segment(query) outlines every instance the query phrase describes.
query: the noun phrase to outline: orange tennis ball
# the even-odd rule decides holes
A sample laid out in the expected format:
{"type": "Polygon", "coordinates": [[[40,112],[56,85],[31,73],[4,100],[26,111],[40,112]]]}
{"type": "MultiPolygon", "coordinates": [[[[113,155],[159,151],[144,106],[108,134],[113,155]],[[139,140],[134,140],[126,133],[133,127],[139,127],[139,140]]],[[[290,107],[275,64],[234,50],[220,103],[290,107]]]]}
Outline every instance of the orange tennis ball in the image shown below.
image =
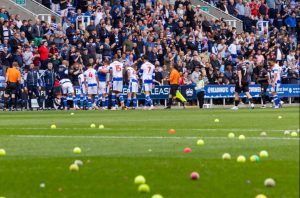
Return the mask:
{"type": "Polygon", "coordinates": [[[174,134],[176,132],[175,129],[170,129],[169,132],[170,134],[174,134]]]}

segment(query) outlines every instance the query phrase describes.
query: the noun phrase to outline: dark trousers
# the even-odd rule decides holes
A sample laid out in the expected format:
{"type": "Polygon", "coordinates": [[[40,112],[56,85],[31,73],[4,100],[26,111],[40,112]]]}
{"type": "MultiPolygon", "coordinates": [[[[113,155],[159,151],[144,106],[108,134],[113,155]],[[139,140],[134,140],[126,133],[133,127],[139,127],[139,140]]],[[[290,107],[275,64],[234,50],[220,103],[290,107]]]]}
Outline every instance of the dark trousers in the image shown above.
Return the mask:
{"type": "Polygon", "coordinates": [[[40,94],[37,86],[28,86],[28,94],[29,98],[28,102],[29,104],[29,108],[33,108],[32,107],[31,101],[33,94],[37,97],[38,106],[41,107],[40,94]]]}
{"type": "Polygon", "coordinates": [[[45,89],[46,94],[45,105],[46,108],[51,108],[55,107],[53,105],[53,87],[51,86],[46,86],[45,89]]]}
{"type": "Polygon", "coordinates": [[[48,63],[48,59],[44,60],[39,61],[41,62],[41,67],[39,67],[43,70],[46,70],[47,68],[48,63]]]}
{"type": "Polygon", "coordinates": [[[205,92],[203,91],[201,91],[197,93],[197,98],[199,102],[199,108],[203,108],[204,100],[205,92]]]}
{"type": "Polygon", "coordinates": [[[268,98],[267,93],[268,83],[260,83],[261,85],[261,96],[263,104],[264,105],[265,105],[268,98]]]}

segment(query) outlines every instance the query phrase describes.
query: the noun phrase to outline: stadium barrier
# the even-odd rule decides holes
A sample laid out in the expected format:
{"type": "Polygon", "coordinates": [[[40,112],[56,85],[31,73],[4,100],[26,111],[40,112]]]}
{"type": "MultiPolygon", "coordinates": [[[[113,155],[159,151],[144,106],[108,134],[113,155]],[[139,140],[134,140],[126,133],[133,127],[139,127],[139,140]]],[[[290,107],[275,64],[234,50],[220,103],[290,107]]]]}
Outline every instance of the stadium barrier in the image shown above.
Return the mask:
{"type": "MultiPolygon", "coordinates": [[[[235,85],[205,85],[205,99],[208,99],[210,105],[213,105],[213,99],[223,99],[223,103],[225,106],[225,99],[234,98],[235,89],[235,85]]],[[[282,84],[279,89],[278,92],[279,97],[286,98],[290,99],[289,100],[290,105],[292,101],[291,98],[300,98],[300,89],[299,84],[282,84]]],[[[165,106],[168,99],[169,95],[170,86],[166,85],[167,86],[156,86],[152,89],[151,94],[151,98],[154,100],[165,100],[165,106]]],[[[185,85],[180,87],[180,91],[183,96],[189,101],[193,101],[197,100],[196,91],[194,85],[185,85]]],[[[249,85],[250,93],[253,98],[261,98],[261,88],[259,84],[249,85]]],[[[138,101],[140,100],[144,100],[145,96],[143,90],[139,88],[139,93],[137,93],[137,97],[138,101]]],[[[122,94],[125,100],[127,99],[128,86],[124,86],[122,94]]],[[[75,90],[77,95],[81,93],[80,87],[75,86],[75,90]]],[[[0,95],[2,99],[4,92],[4,88],[0,86],[0,95]]],[[[45,92],[43,88],[41,91],[41,98],[44,99],[45,97],[45,92]]],[[[269,86],[267,90],[267,96],[271,96],[270,92],[271,86],[269,86]]],[[[244,93],[240,95],[241,99],[246,97],[244,93]]],[[[36,99],[33,99],[33,107],[36,103],[36,99]]],[[[70,97],[69,100],[73,100],[70,97]]]]}
{"type": "Polygon", "coordinates": [[[89,24],[90,26],[91,17],[89,16],[82,16],[79,18],[78,16],[76,19],[76,29],[79,29],[79,27],[81,24],[83,29],[85,29],[89,24]]]}
{"type": "Polygon", "coordinates": [[[258,21],[256,25],[256,29],[260,36],[261,36],[266,32],[268,32],[269,28],[269,21],[258,21]]]}

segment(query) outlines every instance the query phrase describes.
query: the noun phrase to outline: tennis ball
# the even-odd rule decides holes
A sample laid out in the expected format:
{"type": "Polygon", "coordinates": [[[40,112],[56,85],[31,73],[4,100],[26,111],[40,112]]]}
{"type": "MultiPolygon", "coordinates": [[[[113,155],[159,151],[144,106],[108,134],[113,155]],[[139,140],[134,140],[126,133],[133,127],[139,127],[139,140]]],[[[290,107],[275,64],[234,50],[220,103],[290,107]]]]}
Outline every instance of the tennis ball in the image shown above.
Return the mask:
{"type": "Polygon", "coordinates": [[[222,155],[222,159],[225,160],[230,160],[231,159],[231,155],[229,153],[225,153],[222,155]]]}
{"type": "Polygon", "coordinates": [[[54,124],[53,124],[49,127],[52,129],[56,129],[56,125],[54,124]]]}
{"type": "Polygon", "coordinates": [[[73,113],[72,111],[70,114],[71,116],[75,114],[73,113]]]}
{"type": "Polygon", "coordinates": [[[40,183],[40,188],[45,188],[46,187],[45,183],[40,183]]]}
{"type": "Polygon", "coordinates": [[[134,182],[136,184],[145,184],[146,182],[146,180],[144,176],[140,175],[139,175],[135,177],[134,182]]]}
{"type": "Polygon", "coordinates": [[[95,128],[96,126],[93,122],[90,126],[91,128],[95,128]]]}
{"type": "Polygon", "coordinates": [[[190,176],[192,180],[198,180],[200,176],[199,177],[199,173],[195,172],[192,172],[190,176]]]}
{"type": "Polygon", "coordinates": [[[282,115],[281,117],[279,114],[278,119],[282,119],[282,115]]]}
{"type": "Polygon", "coordinates": [[[284,135],[290,135],[290,131],[289,130],[285,130],[284,133],[284,135]]]}
{"type": "Polygon", "coordinates": [[[240,140],[245,140],[245,136],[243,135],[241,135],[237,138],[240,140]]]}
{"type": "Polygon", "coordinates": [[[291,133],[292,138],[293,137],[297,137],[298,135],[298,133],[294,131],[291,133]]]}
{"type": "Polygon", "coordinates": [[[71,164],[69,168],[70,171],[79,171],[79,166],[76,164],[71,164]]]}
{"type": "Polygon", "coordinates": [[[259,154],[261,158],[265,158],[268,157],[268,152],[264,150],[259,153],[259,154]]]}
{"type": "Polygon", "coordinates": [[[174,134],[176,132],[175,129],[170,129],[169,132],[169,134],[174,134]]]}
{"type": "Polygon", "coordinates": [[[219,123],[220,121],[217,117],[214,121],[215,123],[219,123]]]}
{"type": "Polygon", "coordinates": [[[267,196],[263,194],[260,194],[255,197],[256,198],[267,198],[267,196]]]}
{"type": "Polygon", "coordinates": [[[99,127],[99,129],[104,129],[104,125],[102,124],[100,124],[99,127]]]}
{"type": "Polygon", "coordinates": [[[245,156],[241,155],[239,157],[238,155],[237,162],[242,163],[246,162],[246,160],[245,156]]]}
{"type": "Polygon", "coordinates": [[[271,178],[267,178],[266,180],[265,178],[264,185],[267,187],[274,187],[276,184],[275,180],[271,178]]]}
{"type": "Polygon", "coordinates": [[[228,138],[234,138],[235,136],[235,134],[233,133],[229,133],[228,136],[228,138]]]}
{"type": "Polygon", "coordinates": [[[186,153],[190,153],[192,151],[191,148],[188,147],[184,149],[185,154],[186,153]]]}
{"type": "Polygon", "coordinates": [[[197,145],[204,145],[204,140],[200,139],[197,141],[197,145]]]}
{"type": "Polygon", "coordinates": [[[265,132],[261,132],[260,136],[261,135],[262,136],[266,136],[268,134],[265,132]]]}
{"type": "Polygon", "coordinates": [[[156,194],[151,197],[152,198],[163,198],[163,196],[159,194],[156,194]]]}
{"type": "Polygon", "coordinates": [[[149,185],[145,184],[141,184],[140,186],[139,184],[138,191],[138,192],[145,193],[149,193],[150,192],[150,188],[149,185]]]}
{"type": "Polygon", "coordinates": [[[80,154],[81,152],[81,148],[80,147],[76,147],[73,149],[73,153],[76,154],[80,154]]]}
{"type": "Polygon", "coordinates": [[[5,149],[0,149],[0,156],[5,156],[6,154],[6,153],[5,149]]]}
{"type": "Polygon", "coordinates": [[[250,156],[250,161],[252,162],[256,162],[260,160],[260,159],[257,155],[254,155],[250,156]]]}
{"type": "Polygon", "coordinates": [[[82,166],[83,164],[84,163],[80,160],[75,160],[74,163],[75,164],[79,165],[77,166],[82,166]]]}

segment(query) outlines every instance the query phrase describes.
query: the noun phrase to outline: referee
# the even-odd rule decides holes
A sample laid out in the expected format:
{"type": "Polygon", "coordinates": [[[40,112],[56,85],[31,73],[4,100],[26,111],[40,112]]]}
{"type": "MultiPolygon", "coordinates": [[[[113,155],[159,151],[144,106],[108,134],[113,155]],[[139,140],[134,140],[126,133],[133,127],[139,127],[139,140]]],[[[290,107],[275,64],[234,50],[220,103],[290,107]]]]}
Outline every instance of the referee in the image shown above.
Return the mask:
{"type": "Polygon", "coordinates": [[[6,73],[5,85],[4,104],[4,111],[6,111],[9,106],[9,96],[11,96],[12,104],[13,107],[12,110],[16,110],[17,109],[17,105],[16,94],[18,90],[18,85],[21,81],[21,74],[18,68],[18,64],[17,62],[13,62],[12,64],[12,68],[8,68],[7,72],[6,73]]]}
{"type": "Polygon", "coordinates": [[[170,83],[170,91],[169,95],[168,106],[167,105],[166,109],[171,109],[171,105],[172,105],[174,99],[176,99],[176,91],[178,90],[179,86],[179,81],[180,75],[177,68],[176,67],[172,62],[170,65],[170,75],[169,79],[170,83]]]}

